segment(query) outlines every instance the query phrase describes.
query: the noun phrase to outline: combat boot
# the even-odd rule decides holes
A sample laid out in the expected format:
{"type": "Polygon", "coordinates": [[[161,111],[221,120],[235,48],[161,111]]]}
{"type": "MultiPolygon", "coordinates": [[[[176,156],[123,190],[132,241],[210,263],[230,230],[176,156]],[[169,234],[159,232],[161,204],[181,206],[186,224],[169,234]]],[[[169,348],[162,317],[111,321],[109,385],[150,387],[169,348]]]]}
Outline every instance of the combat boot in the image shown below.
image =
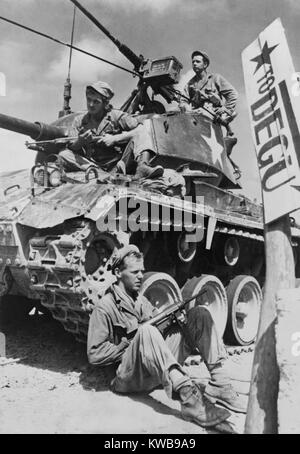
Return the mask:
{"type": "Polygon", "coordinates": [[[227,384],[222,386],[217,386],[209,383],[205,389],[205,395],[212,403],[216,403],[225,407],[234,412],[239,413],[247,413],[248,396],[237,393],[233,388],[231,384],[227,384]]]}
{"type": "Polygon", "coordinates": [[[212,427],[224,421],[229,418],[230,414],[227,410],[217,407],[210,402],[205,396],[198,385],[195,383],[191,386],[190,384],[179,389],[181,404],[181,414],[183,419],[193,422],[203,427],[212,427]]]}
{"type": "Polygon", "coordinates": [[[137,159],[137,165],[135,177],[136,179],[141,178],[153,179],[158,178],[163,176],[164,170],[162,166],[150,167],[149,163],[151,156],[151,151],[149,150],[144,150],[137,159]]]}
{"type": "Polygon", "coordinates": [[[122,175],[126,175],[126,165],[124,161],[123,160],[119,160],[116,164],[115,166],[110,172],[111,175],[121,174],[122,175]]]}

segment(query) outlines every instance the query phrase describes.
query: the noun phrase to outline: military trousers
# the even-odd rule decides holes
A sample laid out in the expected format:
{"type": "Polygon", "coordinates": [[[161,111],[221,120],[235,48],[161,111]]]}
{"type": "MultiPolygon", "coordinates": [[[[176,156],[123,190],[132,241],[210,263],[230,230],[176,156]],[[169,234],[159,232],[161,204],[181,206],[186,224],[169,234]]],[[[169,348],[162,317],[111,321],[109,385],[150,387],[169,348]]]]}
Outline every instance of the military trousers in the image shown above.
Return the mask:
{"type": "Polygon", "coordinates": [[[63,160],[65,170],[68,172],[85,171],[92,165],[96,165],[93,162],[79,154],[77,154],[69,149],[64,149],[59,153],[59,157],[63,160]]]}
{"type": "Polygon", "coordinates": [[[164,339],[158,329],[151,325],[145,324],[140,326],[138,330],[124,354],[117,370],[113,385],[115,391],[123,393],[150,391],[161,384],[164,388],[167,394],[171,399],[173,386],[169,373],[171,368],[175,367],[188,377],[186,370],[182,366],[184,361],[196,348],[207,366],[211,366],[224,361],[227,357],[226,350],[210,313],[205,307],[196,306],[187,313],[187,322],[184,329],[186,336],[180,328],[172,329],[164,339]]]}

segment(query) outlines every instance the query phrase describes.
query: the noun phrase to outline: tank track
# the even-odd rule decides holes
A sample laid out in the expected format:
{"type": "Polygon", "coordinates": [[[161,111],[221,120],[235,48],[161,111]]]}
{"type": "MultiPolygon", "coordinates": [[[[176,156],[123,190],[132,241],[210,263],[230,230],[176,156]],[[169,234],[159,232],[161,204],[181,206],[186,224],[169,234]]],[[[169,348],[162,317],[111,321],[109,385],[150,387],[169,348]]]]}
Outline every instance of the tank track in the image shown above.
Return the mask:
{"type": "Polygon", "coordinates": [[[255,240],[257,241],[264,242],[264,238],[263,234],[260,234],[252,233],[243,228],[244,229],[238,228],[234,228],[230,226],[216,226],[215,231],[220,233],[242,237],[255,240]]]}
{"type": "Polygon", "coordinates": [[[254,350],[255,346],[254,342],[253,344],[246,346],[231,346],[225,345],[226,349],[229,356],[239,355],[247,353],[252,353],[254,350]]]}
{"type": "Polygon", "coordinates": [[[54,319],[58,320],[64,326],[65,330],[73,334],[78,341],[86,342],[89,318],[89,314],[96,300],[101,298],[107,287],[115,280],[108,268],[107,260],[94,272],[89,275],[86,265],[88,251],[93,242],[105,238],[111,240],[111,253],[114,246],[119,247],[125,243],[126,237],[118,233],[110,234],[102,234],[97,231],[93,222],[83,221],[70,225],[69,232],[61,235],[50,235],[33,237],[29,242],[30,248],[28,266],[32,290],[39,295],[41,302],[51,313],[54,319]]]}
{"type": "MultiPolygon", "coordinates": [[[[229,357],[236,357],[237,361],[239,361],[239,357],[241,357],[241,355],[248,355],[254,352],[255,347],[255,343],[250,344],[252,345],[244,346],[236,346],[232,347],[232,346],[225,345],[226,350],[229,357]]],[[[198,354],[193,355],[192,353],[186,360],[185,359],[184,365],[189,367],[190,366],[200,365],[203,361],[200,355],[198,354]]]]}

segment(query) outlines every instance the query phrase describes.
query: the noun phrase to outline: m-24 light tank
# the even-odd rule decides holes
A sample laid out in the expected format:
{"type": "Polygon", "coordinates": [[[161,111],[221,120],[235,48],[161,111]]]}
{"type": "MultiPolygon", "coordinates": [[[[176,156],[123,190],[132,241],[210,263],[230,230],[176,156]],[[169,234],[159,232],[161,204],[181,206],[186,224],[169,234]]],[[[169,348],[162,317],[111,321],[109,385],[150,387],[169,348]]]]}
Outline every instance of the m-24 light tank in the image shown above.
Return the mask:
{"type": "MultiPolygon", "coordinates": [[[[72,179],[56,187],[38,187],[29,171],[20,171],[1,175],[2,196],[0,206],[0,279],[2,301],[8,295],[22,295],[31,300],[40,301],[65,328],[81,340],[85,340],[90,308],[114,279],[109,270],[109,258],[114,248],[130,242],[138,245],[145,255],[146,274],[143,289],[152,302],[161,307],[181,297],[187,298],[205,288],[207,291],[190,304],[205,304],[211,311],[227,344],[249,345],[256,335],[264,273],[263,228],[260,207],[228,190],[236,186],[229,160],[222,144],[222,129],[203,114],[165,113],[150,118],[154,142],[157,148],[157,162],[178,169],[178,174],[185,179],[186,196],[170,187],[163,193],[159,192],[153,181],[135,182],[132,177],[113,176],[110,181],[102,182],[96,178],[86,181],[83,173],[67,174],[72,179]],[[132,231],[129,220],[141,205],[144,209],[135,218],[137,228],[132,231]],[[197,227],[198,237],[189,239],[197,227]]],[[[0,126],[36,137],[36,131],[49,131],[42,137],[64,136],[67,117],[57,120],[54,125],[44,127],[0,115],[0,126]]]]}
{"type": "MultiPolygon", "coordinates": [[[[253,343],[257,331],[265,270],[262,207],[236,192],[240,188],[228,150],[228,141],[223,134],[223,127],[208,113],[204,111],[182,113],[178,111],[163,112],[161,105],[150,100],[147,93],[149,87],[170,102],[176,94],[171,86],[177,82],[181,65],[174,56],[149,62],[126,51],[126,55],[141,72],[138,87],[122,107],[130,113],[140,116],[141,121],[147,122],[156,156],[155,163],[167,169],[165,177],[159,180],[136,181],[132,175],[113,175],[105,179],[97,171],[90,173],[85,172],[67,173],[49,163],[38,163],[33,169],[6,173],[0,175],[0,297],[6,306],[12,303],[12,296],[20,300],[20,309],[39,302],[80,341],[86,340],[90,309],[114,280],[109,268],[109,259],[114,248],[130,243],[136,244],[144,254],[146,271],[142,291],[156,307],[162,308],[177,299],[188,298],[203,291],[189,305],[202,304],[210,310],[227,345],[247,346],[253,343]]],[[[68,144],[67,131],[77,114],[72,113],[60,118],[50,125],[29,122],[0,114],[0,127],[30,136],[36,143],[28,145],[47,155],[55,154],[68,144]]],[[[299,249],[299,232],[293,229],[293,243],[296,257],[299,249]]]]}

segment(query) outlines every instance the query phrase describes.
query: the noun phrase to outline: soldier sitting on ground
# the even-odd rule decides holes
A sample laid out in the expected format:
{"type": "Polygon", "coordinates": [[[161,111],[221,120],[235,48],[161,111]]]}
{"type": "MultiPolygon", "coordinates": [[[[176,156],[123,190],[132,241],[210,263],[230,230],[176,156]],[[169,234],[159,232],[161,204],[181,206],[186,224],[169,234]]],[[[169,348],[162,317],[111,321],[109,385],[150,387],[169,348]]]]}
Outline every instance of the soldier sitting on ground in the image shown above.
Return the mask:
{"type": "Polygon", "coordinates": [[[135,245],[129,245],[115,252],[112,258],[112,270],[118,280],[108,290],[101,300],[96,302],[89,324],[87,350],[89,362],[94,365],[118,365],[116,375],[111,384],[112,390],[119,393],[149,392],[161,384],[169,397],[180,401],[183,418],[194,422],[204,427],[213,426],[227,419],[230,414],[227,410],[215,406],[212,402],[216,402],[236,412],[246,412],[246,399],[234,391],[230,383],[227,368],[227,354],[210,313],[205,307],[197,306],[189,311],[182,329],[188,334],[184,336],[179,325],[173,325],[163,337],[157,328],[144,322],[152,318],[158,312],[144,296],[138,296],[144,271],[143,256],[135,245]],[[196,347],[199,351],[207,367],[211,377],[204,393],[181,365],[196,347]]]}
{"type": "Polygon", "coordinates": [[[144,178],[157,178],[163,175],[163,169],[161,166],[151,167],[149,164],[153,152],[147,149],[143,142],[143,125],[139,123],[138,119],[122,111],[112,108],[110,101],[114,94],[112,88],[105,82],[98,81],[86,87],[87,112],[76,116],[75,119],[68,132],[68,136],[78,136],[78,139],[72,142],[67,149],[61,151],[59,155],[67,171],[87,170],[91,165],[96,163],[102,170],[110,172],[115,166],[122,156],[122,152],[119,146],[133,139],[134,146],[134,157],[137,164],[136,173],[137,177],[144,178]],[[102,136],[96,140],[93,138],[96,136],[102,136]]]}

